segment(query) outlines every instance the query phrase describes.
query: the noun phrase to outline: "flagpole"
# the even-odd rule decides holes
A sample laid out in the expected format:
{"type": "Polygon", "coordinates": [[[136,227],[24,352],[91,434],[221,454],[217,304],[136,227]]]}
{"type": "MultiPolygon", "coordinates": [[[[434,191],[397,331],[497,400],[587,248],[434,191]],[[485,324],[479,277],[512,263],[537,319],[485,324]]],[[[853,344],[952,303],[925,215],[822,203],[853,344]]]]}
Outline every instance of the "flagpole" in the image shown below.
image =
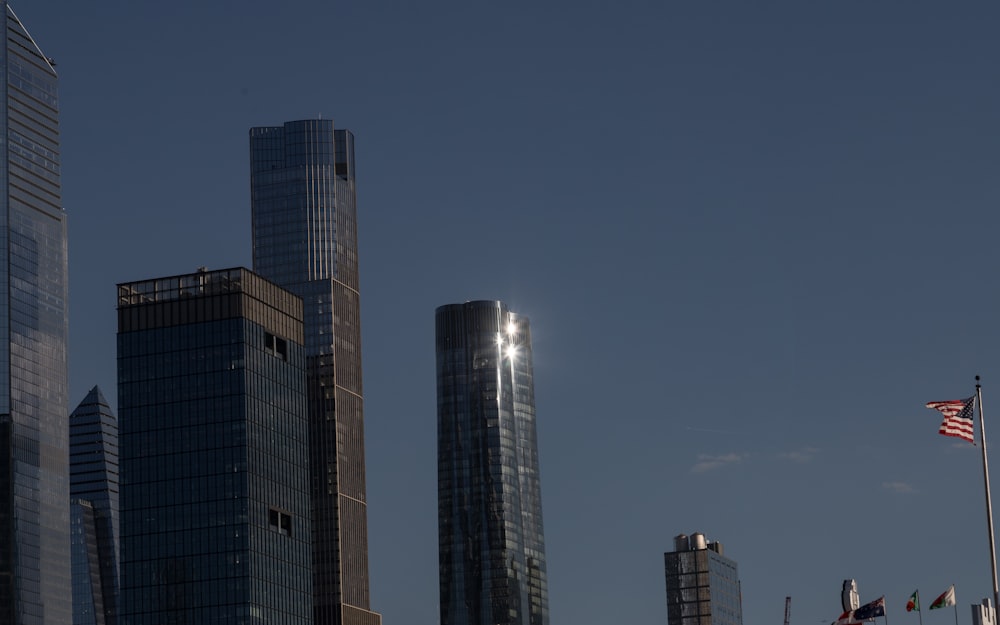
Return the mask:
{"type": "MultiPolygon", "coordinates": [[[[976,375],[976,389],[980,420],[980,431],[982,454],[988,530],[994,598],[994,607],[1000,605],[1000,589],[998,585],[997,564],[991,498],[990,492],[986,442],[980,376],[976,375]]],[[[957,625],[957,607],[956,609],[956,625],[957,625]]]]}
{"type": "Polygon", "coordinates": [[[919,589],[914,593],[916,596],[916,606],[918,613],[918,617],[920,625],[922,625],[922,610],[920,605],[919,594],[919,589]]]}

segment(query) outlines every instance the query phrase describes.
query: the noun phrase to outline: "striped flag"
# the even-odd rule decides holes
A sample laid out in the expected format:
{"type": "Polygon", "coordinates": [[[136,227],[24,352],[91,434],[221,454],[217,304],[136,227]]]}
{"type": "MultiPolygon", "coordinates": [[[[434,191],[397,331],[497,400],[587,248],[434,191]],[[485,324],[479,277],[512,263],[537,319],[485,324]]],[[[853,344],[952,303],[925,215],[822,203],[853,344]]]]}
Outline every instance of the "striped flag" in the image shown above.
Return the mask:
{"type": "Polygon", "coordinates": [[[841,614],[839,618],[830,625],[862,625],[862,621],[859,620],[854,617],[854,612],[849,610],[841,614]]]}
{"type": "Polygon", "coordinates": [[[973,419],[973,413],[976,396],[965,399],[934,402],[926,403],[927,408],[936,409],[944,415],[944,419],[938,432],[945,436],[957,437],[974,444],[973,419]]]}
{"type": "Polygon", "coordinates": [[[951,585],[950,588],[937,598],[931,605],[929,609],[936,609],[948,606],[956,606],[956,601],[954,585],[951,585]]]}

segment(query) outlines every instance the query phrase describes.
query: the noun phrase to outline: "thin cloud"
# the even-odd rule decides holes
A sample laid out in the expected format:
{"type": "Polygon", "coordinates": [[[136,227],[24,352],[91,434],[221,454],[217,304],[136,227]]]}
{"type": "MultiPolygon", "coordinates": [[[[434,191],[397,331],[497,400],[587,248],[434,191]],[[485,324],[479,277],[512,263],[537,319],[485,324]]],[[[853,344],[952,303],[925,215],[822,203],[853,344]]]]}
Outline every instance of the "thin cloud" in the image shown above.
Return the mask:
{"type": "Polygon", "coordinates": [[[741,462],[746,455],[732,453],[719,455],[699,454],[697,463],[692,467],[691,472],[696,473],[701,473],[717,469],[722,467],[741,462]]]}
{"type": "Polygon", "coordinates": [[[916,493],[916,489],[910,484],[903,482],[883,482],[882,485],[883,488],[894,492],[903,494],[916,493]]]}
{"type": "Polygon", "coordinates": [[[800,449],[792,451],[779,453],[778,457],[782,459],[797,463],[806,463],[811,461],[816,454],[820,451],[818,448],[810,447],[804,447],[800,449]]]}

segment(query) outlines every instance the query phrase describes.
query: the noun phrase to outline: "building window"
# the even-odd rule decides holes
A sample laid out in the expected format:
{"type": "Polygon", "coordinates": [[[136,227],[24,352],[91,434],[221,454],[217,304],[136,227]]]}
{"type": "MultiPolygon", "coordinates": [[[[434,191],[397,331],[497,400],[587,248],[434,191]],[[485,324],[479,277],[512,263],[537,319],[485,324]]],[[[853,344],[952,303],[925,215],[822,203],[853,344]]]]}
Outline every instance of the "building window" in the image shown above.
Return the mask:
{"type": "Polygon", "coordinates": [[[285,511],[274,508],[269,508],[269,525],[271,530],[281,533],[287,536],[292,536],[292,515],[285,511]]]}
{"type": "Polygon", "coordinates": [[[265,333],[265,351],[282,359],[283,360],[287,361],[287,340],[270,333],[265,333]]]}

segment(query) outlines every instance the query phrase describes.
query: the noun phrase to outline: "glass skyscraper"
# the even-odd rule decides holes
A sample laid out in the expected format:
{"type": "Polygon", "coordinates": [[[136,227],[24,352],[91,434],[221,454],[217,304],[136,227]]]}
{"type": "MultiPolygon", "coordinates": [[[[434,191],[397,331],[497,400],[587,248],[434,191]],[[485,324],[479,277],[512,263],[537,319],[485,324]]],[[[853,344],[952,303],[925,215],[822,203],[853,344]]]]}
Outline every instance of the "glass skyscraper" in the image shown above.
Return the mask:
{"type": "Polygon", "coordinates": [[[39,48],[8,5],[4,2],[0,108],[0,132],[4,156],[0,160],[0,348],[0,577],[0,625],[69,625],[72,616],[68,461],[67,332],[67,262],[66,217],[61,205],[57,78],[52,62],[39,48]]]}
{"type": "Polygon", "coordinates": [[[675,537],[675,551],[664,553],[668,625],[742,625],[741,595],[737,563],[723,555],[723,546],[718,542],[707,543],[704,534],[696,533],[689,536],[682,534],[675,537]]]}
{"type": "Polygon", "coordinates": [[[72,538],[73,625],[117,625],[118,615],[119,473],[117,422],[101,390],[95,386],[70,416],[70,483],[72,538]]]}
{"type": "Polygon", "coordinates": [[[546,570],[536,432],[531,340],[528,319],[510,312],[501,301],[476,301],[439,307],[436,312],[436,343],[438,423],[438,478],[440,625],[547,625],[549,621],[546,570]]]}
{"type": "Polygon", "coordinates": [[[197,273],[118,285],[118,367],[121,456],[121,580],[122,622],[127,625],[208,624],[251,625],[255,624],[310,625],[312,621],[308,468],[301,459],[307,454],[308,427],[301,299],[243,268],[197,273]]]}
{"type": "Polygon", "coordinates": [[[309,403],[309,454],[313,539],[313,597],[316,625],[380,625],[381,617],[370,609],[365,471],[354,137],[349,131],[335,129],[331,120],[302,120],[275,127],[259,127],[250,129],[251,191],[254,271],[301,297],[304,303],[305,341],[309,403]]]}

